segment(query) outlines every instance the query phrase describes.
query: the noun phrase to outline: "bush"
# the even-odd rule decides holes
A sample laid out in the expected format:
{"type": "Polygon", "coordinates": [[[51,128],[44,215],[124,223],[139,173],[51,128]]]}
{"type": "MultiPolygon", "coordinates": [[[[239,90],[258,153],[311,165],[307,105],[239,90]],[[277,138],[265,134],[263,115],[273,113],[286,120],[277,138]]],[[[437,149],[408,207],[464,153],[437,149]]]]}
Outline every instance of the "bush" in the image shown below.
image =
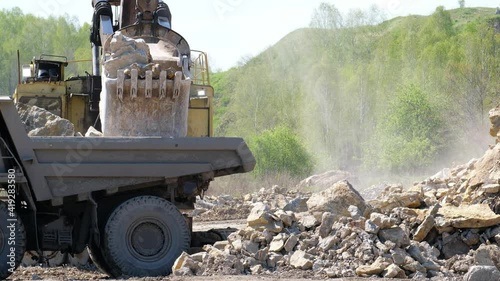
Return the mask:
{"type": "Polygon", "coordinates": [[[438,110],[433,106],[424,92],[418,87],[413,85],[400,88],[394,101],[390,104],[389,109],[384,116],[384,120],[380,121],[375,133],[374,138],[365,151],[366,163],[377,169],[396,172],[423,170],[437,159],[443,151],[445,137],[444,135],[443,124],[440,118],[438,110]]]}
{"type": "Polygon", "coordinates": [[[274,129],[265,131],[261,134],[251,139],[249,145],[257,161],[257,165],[255,169],[255,174],[259,176],[267,175],[271,173],[288,173],[294,176],[301,177],[309,176],[312,171],[314,166],[312,158],[294,132],[288,128],[284,127],[278,127],[274,129]]]}

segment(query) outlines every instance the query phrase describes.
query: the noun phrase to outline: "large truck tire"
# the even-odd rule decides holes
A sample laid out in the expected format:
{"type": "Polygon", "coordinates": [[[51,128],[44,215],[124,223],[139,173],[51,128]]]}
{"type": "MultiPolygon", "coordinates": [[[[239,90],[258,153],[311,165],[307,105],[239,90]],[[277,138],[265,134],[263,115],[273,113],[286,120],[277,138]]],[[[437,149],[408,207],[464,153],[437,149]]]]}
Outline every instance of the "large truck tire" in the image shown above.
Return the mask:
{"type": "Polygon", "coordinates": [[[9,211],[6,203],[1,201],[0,202],[0,280],[4,280],[12,274],[19,266],[24,256],[26,244],[26,235],[24,226],[17,214],[9,211]]]}
{"type": "MultiPolygon", "coordinates": [[[[105,224],[99,226],[99,231],[101,235],[100,243],[98,246],[95,240],[94,242],[93,240],[89,243],[87,248],[89,253],[90,259],[91,259],[93,264],[103,273],[111,276],[111,270],[110,268],[104,259],[103,250],[101,246],[103,242],[102,241],[102,236],[104,232],[104,228],[105,224]]],[[[107,221],[109,214],[105,213],[104,214],[100,214],[99,219],[100,220],[107,221]]]]}
{"type": "Polygon", "coordinates": [[[150,276],[154,277],[167,275],[171,273],[172,266],[181,253],[188,250],[190,246],[190,231],[186,221],[175,205],[164,199],[153,196],[140,196],[128,200],[117,207],[110,215],[105,227],[102,249],[104,260],[108,266],[112,277],[128,276],[145,277],[150,276]]]}

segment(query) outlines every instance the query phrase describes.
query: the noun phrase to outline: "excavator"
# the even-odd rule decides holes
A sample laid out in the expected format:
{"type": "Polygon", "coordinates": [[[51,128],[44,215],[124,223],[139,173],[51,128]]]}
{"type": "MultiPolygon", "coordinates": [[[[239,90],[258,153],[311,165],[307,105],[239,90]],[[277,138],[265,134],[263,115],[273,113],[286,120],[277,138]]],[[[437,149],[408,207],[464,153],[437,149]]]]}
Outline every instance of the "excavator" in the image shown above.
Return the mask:
{"type": "MultiPolygon", "coordinates": [[[[154,62],[159,64],[166,71],[153,79],[142,77],[128,77],[122,80],[120,86],[122,91],[124,83],[130,86],[130,81],[137,81],[138,84],[151,85],[151,90],[159,91],[157,84],[165,85],[170,80],[175,80],[175,73],[180,72],[189,86],[187,90],[189,97],[182,102],[189,104],[185,114],[187,114],[187,137],[213,137],[213,103],[214,91],[210,83],[209,68],[207,54],[201,51],[191,50],[186,40],[180,35],[171,29],[172,16],[168,5],[161,1],[137,1],[133,0],[111,1],[91,0],[94,11],[90,36],[92,48],[92,73],[86,72],[83,76],[65,78],[65,70],[71,62],[66,57],[43,54],[33,59],[30,64],[22,66],[19,83],[13,95],[14,102],[38,106],[72,122],[76,131],[84,134],[92,126],[101,131],[111,106],[108,102],[108,107],[100,108],[102,89],[101,60],[109,51],[112,36],[117,31],[132,38],[145,40],[155,54],[154,62]]],[[[117,136],[130,131],[129,127],[120,130],[121,122],[128,122],[124,116],[108,116],[107,122],[108,132],[115,130],[111,135],[117,136]]],[[[145,135],[169,136],[165,129],[153,128],[153,131],[141,132],[145,135]]],[[[159,112],[156,108],[149,107],[145,102],[143,107],[138,110],[134,107],[135,112],[159,112]]],[[[143,118],[163,118],[161,110],[157,116],[139,116],[143,118]]],[[[135,125],[142,129],[144,124],[135,125]]],[[[165,91],[176,91],[170,88],[165,91]]],[[[132,89],[138,88],[136,83],[132,89]]],[[[172,127],[179,124],[169,124],[172,127]]],[[[150,102],[155,102],[153,97],[150,102]]],[[[146,95],[146,99],[152,98],[146,95]]],[[[165,97],[166,93],[160,94],[165,97]]]]}
{"type": "MultiPolygon", "coordinates": [[[[87,142],[84,138],[35,138],[26,141],[14,119],[8,100],[0,100],[0,142],[0,162],[0,191],[5,188],[3,173],[13,171],[23,182],[25,199],[18,205],[22,210],[19,215],[26,226],[26,250],[37,263],[44,262],[46,252],[78,255],[88,246],[92,260],[100,270],[111,276],[157,276],[171,273],[171,266],[181,251],[225,238],[230,232],[222,230],[198,235],[192,232],[192,219],[186,214],[193,209],[196,197],[204,194],[210,182],[216,177],[251,171],[255,165],[255,159],[242,139],[213,138],[213,103],[214,91],[210,84],[208,60],[206,53],[192,50],[185,38],[172,29],[172,17],[168,4],[158,0],[91,0],[94,10],[90,35],[92,50],[92,72],[82,76],[65,78],[65,69],[71,61],[64,57],[44,54],[22,67],[20,82],[12,98],[14,102],[37,106],[72,122],[77,132],[85,132],[92,126],[102,131],[102,140],[90,139],[95,148],[76,162],[63,156],[64,151],[87,142]],[[114,255],[114,251],[124,247],[107,245],[103,238],[118,232],[107,229],[124,225],[111,225],[113,217],[127,211],[126,204],[138,204],[144,199],[168,209],[167,215],[150,213],[155,219],[141,217],[149,210],[136,210],[134,216],[124,215],[123,220],[137,216],[137,226],[130,229],[130,244],[134,251],[126,253],[127,263],[117,262],[123,255],[114,255]],[[36,165],[48,165],[52,162],[51,167],[61,165],[60,161],[66,161],[66,167],[77,167],[62,175],[51,169],[35,169],[36,165]],[[171,225],[157,222],[171,216],[177,220],[171,225]],[[154,243],[165,244],[156,252],[154,243]],[[104,167],[108,167],[113,175],[105,173],[104,167]],[[160,234],[173,232],[171,238],[160,234]],[[129,170],[125,175],[122,166],[129,170]]],[[[0,276],[9,276],[4,271],[0,268],[0,276]]]]}

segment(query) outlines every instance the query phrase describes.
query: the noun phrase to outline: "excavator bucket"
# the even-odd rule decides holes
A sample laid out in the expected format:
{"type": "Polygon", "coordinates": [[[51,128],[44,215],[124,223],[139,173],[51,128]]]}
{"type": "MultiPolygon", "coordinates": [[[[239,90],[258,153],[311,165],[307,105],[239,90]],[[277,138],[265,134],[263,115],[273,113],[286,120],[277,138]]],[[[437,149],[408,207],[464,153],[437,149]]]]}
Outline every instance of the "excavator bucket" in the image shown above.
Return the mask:
{"type": "MultiPolygon", "coordinates": [[[[112,21],[108,15],[100,15],[99,34],[99,41],[102,45],[102,89],[100,105],[100,117],[104,136],[143,136],[186,137],[188,130],[188,120],[189,100],[192,81],[192,76],[190,71],[191,57],[191,51],[188,43],[181,35],[171,29],[168,15],[162,16],[163,6],[154,1],[137,1],[135,6],[138,13],[137,20],[134,24],[123,27],[115,32],[109,26],[112,21]]],[[[122,20],[121,25],[128,23],[130,19],[122,20]]]]}

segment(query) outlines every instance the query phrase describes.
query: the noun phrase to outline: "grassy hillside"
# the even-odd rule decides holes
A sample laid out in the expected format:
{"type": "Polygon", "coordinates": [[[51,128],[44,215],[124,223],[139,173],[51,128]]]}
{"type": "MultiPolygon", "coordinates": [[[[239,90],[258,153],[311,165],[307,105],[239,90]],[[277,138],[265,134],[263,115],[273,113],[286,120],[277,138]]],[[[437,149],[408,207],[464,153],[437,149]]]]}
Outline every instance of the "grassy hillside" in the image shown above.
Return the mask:
{"type": "Polygon", "coordinates": [[[495,15],[495,9],[481,8],[467,8],[447,11],[439,7],[431,16],[418,16],[400,17],[374,25],[366,24],[371,17],[369,13],[354,13],[357,18],[326,18],[320,7],[313,22],[336,23],[326,28],[314,27],[296,30],[242,66],[214,75],[217,102],[216,131],[221,136],[236,135],[245,137],[251,141],[267,131],[287,126],[298,136],[315,161],[317,170],[340,168],[359,171],[395,172],[401,174],[424,173],[441,165],[449,166],[451,161],[460,161],[483,152],[491,140],[487,139],[487,110],[500,101],[500,35],[494,25],[500,25],[500,17],[495,15]]]}

